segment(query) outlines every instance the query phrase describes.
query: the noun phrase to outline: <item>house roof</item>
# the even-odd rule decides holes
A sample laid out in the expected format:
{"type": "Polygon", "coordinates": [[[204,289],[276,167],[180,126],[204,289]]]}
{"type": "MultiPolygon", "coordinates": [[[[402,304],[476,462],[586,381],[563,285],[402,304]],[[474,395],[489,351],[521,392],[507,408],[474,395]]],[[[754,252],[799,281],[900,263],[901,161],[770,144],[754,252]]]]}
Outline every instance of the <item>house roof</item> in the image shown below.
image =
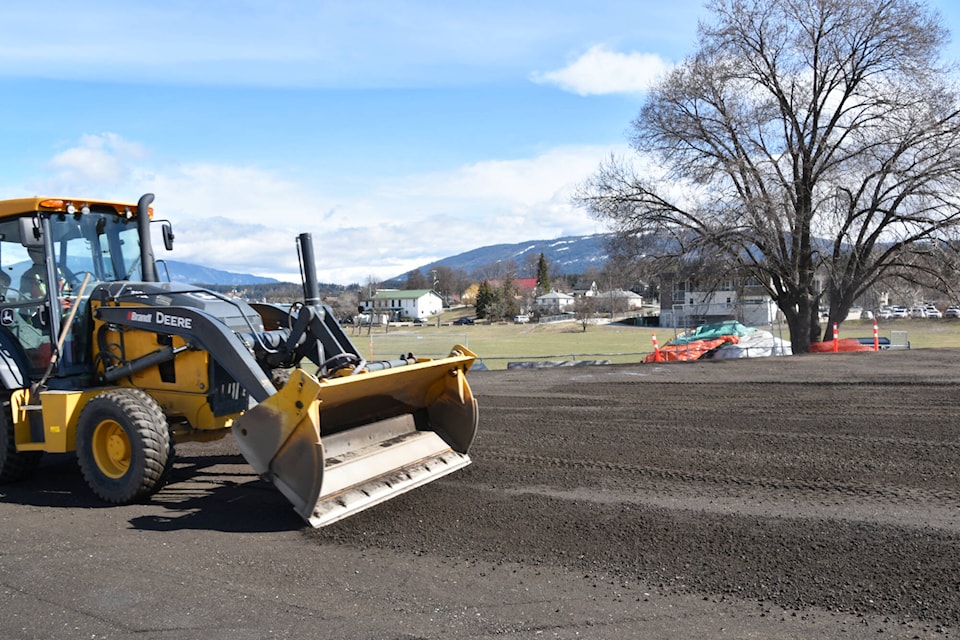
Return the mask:
{"type": "Polygon", "coordinates": [[[391,289],[389,290],[379,290],[374,294],[372,298],[367,298],[374,300],[392,299],[411,300],[416,300],[431,294],[439,298],[438,294],[430,289],[404,290],[397,290],[391,289]]]}
{"type": "MultiPolygon", "coordinates": [[[[537,278],[513,278],[512,283],[517,292],[521,294],[530,292],[535,290],[537,286],[537,278]]],[[[487,281],[492,287],[502,287],[504,283],[504,279],[493,279],[487,281]]]]}
{"type": "Polygon", "coordinates": [[[518,278],[514,280],[514,282],[518,292],[525,293],[535,290],[537,286],[537,277],[531,278],[518,278]]]}
{"type": "Polygon", "coordinates": [[[614,298],[641,299],[643,297],[631,291],[626,291],[617,289],[609,291],[598,293],[597,297],[602,298],[607,298],[605,297],[614,298]]]}
{"type": "Polygon", "coordinates": [[[570,300],[574,299],[573,296],[559,292],[552,291],[545,294],[538,296],[536,300],[549,300],[553,299],[562,300],[570,300]]]}

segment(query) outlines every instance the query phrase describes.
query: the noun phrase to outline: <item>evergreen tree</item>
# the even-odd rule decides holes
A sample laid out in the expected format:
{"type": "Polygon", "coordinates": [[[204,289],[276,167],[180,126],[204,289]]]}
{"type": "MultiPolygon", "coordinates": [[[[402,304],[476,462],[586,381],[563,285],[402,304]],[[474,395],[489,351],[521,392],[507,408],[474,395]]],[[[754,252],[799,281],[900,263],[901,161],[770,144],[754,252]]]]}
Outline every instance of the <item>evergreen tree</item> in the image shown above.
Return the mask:
{"type": "Polygon", "coordinates": [[[477,318],[486,318],[492,314],[499,302],[499,295],[495,288],[491,286],[487,280],[483,280],[479,286],[476,298],[475,306],[477,318]]]}
{"type": "Polygon", "coordinates": [[[503,281],[499,296],[500,298],[499,314],[500,318],[509,318],[518,314],[520,310],[517,300],[518,294],[518,290],[513,274],[508,274],[503,281]]]}
{"type": "Polygon", "coordinates": [[[545,256],[541,251],[539,258],[537,268],[537,288],[541,294],[551,292],[551,287],[549,271],[549,265],[545,256]]]}

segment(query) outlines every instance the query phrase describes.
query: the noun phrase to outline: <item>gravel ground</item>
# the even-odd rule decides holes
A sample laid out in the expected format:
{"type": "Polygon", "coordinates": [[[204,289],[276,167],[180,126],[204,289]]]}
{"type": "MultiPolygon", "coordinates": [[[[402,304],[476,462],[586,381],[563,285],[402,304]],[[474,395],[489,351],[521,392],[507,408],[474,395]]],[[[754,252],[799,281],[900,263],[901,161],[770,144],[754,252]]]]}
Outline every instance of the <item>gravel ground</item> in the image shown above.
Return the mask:
{"type": "Polygon", "coordinates": [[[146,504],[104,509],[85,488],[71,456],[50,456],[36,479],[0,488],[0,638],[420,638],[878,638],[950,638],[960,624],[960,433],[960,351],[915,350],[733,361],[478,371],[469,376],[481,406],[481,427],[471,455],[475,463],[465,470],[322,530],[305,529],[277,492],[254,476],[229,438],[215,443],[181,445],[171,484],[146,504]]]}

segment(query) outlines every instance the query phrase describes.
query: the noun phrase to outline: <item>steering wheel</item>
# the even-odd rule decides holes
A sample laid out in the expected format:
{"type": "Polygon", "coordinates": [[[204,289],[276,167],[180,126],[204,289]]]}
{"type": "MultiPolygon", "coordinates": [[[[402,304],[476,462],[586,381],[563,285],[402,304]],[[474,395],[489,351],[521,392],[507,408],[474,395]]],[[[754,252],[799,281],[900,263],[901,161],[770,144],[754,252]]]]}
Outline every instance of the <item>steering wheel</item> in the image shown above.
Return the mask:
{"type": "Polygon", "coordinates": [[[74,272],[65,266],[57,265],[58,275],[63,277],[63,282],[60,287],[61,295],[66,294],[72,294],[75,290],[82,282],[85,275],[89,274],[91,280],[96,278],[95,274],[87,270],[74,272]]]}

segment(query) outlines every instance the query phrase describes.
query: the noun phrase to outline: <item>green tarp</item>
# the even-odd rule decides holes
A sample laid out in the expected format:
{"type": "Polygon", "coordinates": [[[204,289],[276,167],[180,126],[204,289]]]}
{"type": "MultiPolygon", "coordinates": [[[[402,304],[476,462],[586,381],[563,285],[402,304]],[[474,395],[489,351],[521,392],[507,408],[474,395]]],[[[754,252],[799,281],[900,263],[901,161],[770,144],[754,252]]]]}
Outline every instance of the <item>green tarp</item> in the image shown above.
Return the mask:
{"type": "Polygon", "coordinates": [[[733,320],[718,323],[702,325],[693,330],[685,332],[667,343],[667,345],[681,345],[696,341],[705,340],[713,340],[725,336],[733,335],[739,338],[749,334],[755,332],[755,328],[747,327],[733,320]]]}

